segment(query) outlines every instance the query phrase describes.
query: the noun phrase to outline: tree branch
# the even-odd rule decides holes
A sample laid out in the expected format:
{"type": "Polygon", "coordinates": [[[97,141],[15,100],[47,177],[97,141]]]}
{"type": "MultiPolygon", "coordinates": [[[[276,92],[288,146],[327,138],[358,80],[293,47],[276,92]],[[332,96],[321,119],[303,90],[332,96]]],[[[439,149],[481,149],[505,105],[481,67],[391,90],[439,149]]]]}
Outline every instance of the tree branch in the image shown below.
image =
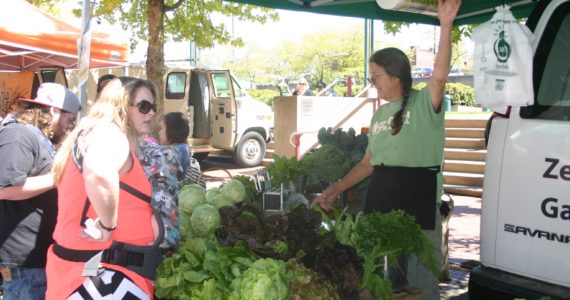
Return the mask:
{"type": "Polygon", "coordinates": [[[175,10],[181,6],[185,1],[186,0],[178,0],[177,2],[172,5],[168,6],[165,3],[164,7],[164,11],[167,12],[175,10]]]}

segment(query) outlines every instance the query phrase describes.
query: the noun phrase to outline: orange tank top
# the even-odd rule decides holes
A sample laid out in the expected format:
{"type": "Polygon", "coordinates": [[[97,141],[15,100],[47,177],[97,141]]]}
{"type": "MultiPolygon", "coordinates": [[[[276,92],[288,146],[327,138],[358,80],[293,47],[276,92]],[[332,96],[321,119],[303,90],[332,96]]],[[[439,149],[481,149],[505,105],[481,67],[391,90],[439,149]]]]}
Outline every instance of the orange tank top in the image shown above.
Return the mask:
{"type": "MultiPolygon", "coordinates": [[[[58,186],[59,197],[58,202],[58,213],[57,222],[53,236],[56,243],[67,248],[79,250],[96,250],[109,248],[112,241],[102,243],[89,240],[80,236],[84,228],[83,221],[87,218],[97,219],[96,214],[87,197],[83,175],[77,167],[70,156],[61,180],[58,186]]],[[[153,215],[151,204],[136,197],[121,188],[119,192],[118,214],[116,229],[112,235],[112,240],[138,245],[146,246],[152,243],[154,238],[151,222],[153,215]]],[[[133,166],[129,172],[120,176],[120,181],[134,188],[145,195],[150,197],[152,191],[151,186],[137,157],[131,149],[131,156],[133,160],[133,166]]]]}
{"type": "MultiPolygon", "coordinates": [[[[117,228],[113,232],[110,241],[104,243],[92,241],[82,237],[83,226],[81,221],[86,218],[93,218],[97,217],[87,197],[83,175],[78,168],[70,155],[63,175],[58,187],[58,215],[56,227],[53,236],[56,243],[66,248],[77,250],[100,250],[109,248],[112,241],[116,241],[143,246],[148,246],[153,242],[154,236],[151,224],[153,213],[150,203],[142,200],[121,188],[119,194],[117,228]]],[[[63,259],[54,254],[52,246],[48,251],[48,262],[46,268],[48,283],[46,294],[46,300],[57,300],[66,298],[86,280],[82,273],[84,266],[84,262],[74,262],[63,259]]],[[[133,166],[129,172],[120,176],[120,181],[134,188],[147,197],[151,196],[151,186],[138,159],[131,148],[131,156],[133,160],[133,166]]],[[[137,286],[141,288],[152,298],[154,287],[152,281],[130,270],[120,266],[103,263],[104,267],[120,271],[132,280],[137,286]]]]}

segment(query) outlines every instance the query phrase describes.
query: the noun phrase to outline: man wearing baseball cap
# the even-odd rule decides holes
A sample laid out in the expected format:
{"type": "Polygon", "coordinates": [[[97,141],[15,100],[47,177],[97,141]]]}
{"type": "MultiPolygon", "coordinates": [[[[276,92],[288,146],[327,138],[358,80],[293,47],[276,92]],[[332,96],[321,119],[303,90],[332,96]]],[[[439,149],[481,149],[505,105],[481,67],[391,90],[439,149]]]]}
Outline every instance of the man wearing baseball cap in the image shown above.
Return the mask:
{"type": "Polygon", "coordinates": [[[44,299],[46,285],[45,270],[47,248],[52,242],[52,233],[55,226],[57,211],[57,194],[50,171],[57,146],[71,128],[81,107],[78,98],[68,89],[56,83],[44,83],[38,88],[36,99],[20,99],[20,103],[27,107],[23,110],[7,116],[0,126],[0,190],[0,272],[3,278],[4,300],[19,299],[44,299]]]}

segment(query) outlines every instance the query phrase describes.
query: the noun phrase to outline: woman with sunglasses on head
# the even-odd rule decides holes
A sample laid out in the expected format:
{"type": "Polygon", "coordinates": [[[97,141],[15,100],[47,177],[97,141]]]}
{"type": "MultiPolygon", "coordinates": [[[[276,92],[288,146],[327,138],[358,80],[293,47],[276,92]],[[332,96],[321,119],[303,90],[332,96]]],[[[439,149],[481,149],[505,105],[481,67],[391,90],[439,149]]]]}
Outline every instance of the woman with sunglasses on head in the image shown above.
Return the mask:
{"type": "MultiPolygon", "coordinates": [[[[324,208],[330,209],[340,194],[372,174],[364,210],[366,214],[374,211],[387,212],[400,209],[413,216],[434,244],[437,257],[441,258],[441,222],[437,204],[441,203],[442,177],[440,167],[442,163],[444,143],[444,110],[441,105],[450,65],[451,51],[451,34],[453,23],[461,4],[461,0],[438,0],[438,16],[440,23],[440,36],[434,71],[426,88],[419,91],[413,90],[410,62],[403,51],[393,48],[388,48],[377,51],[369,58],[369,65],[372,76],[368,80],[377,88],[379,98],[389,101],[375,112],[371,122],[368,147],[362,160],[345,176],[338,182],[324,191],[315,201],[324,208]]],[[[409,284],[422,289],[424,299],[439,299],[438,276],[421,264],[415,255],[411,255],[408,262],[407,277],[409,284]]]]}
{"type": "Polygon", "coordinates": [[[138,144],[140,139],[149,133],[156,110],[157,89],[150,81],[126,77],[120,77],[110,81],[88,113],[66,139],[56,155],[53,170],[59,193],[58,203],[59,211],[55,230],[53,236],[55,242],[48,251],[47,275],[48,280],[47,299],[97,299],[103,297],[111,299],[151,299],[154,291],[153,282],[155,269],[162,257],[156,241],[152,224],[157,222],[150,202],[151,186],[138,159],[138,144]]]}

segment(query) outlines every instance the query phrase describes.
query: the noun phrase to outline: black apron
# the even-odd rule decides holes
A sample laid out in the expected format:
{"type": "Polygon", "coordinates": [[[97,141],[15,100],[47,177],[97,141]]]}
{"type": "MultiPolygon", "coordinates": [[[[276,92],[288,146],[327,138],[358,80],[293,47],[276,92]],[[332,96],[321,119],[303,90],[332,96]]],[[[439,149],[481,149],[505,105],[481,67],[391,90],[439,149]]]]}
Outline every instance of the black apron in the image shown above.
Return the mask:
{"type": "Polygon", "coordinates": [[[411,167],[389,166],[382,165],[378,166],[374,166],[364,210],[365,214],[375,211],[385,213],[395,210],[402,210],[408,214],[414,216],[417,224],[424,230],[434,230],[435,226],[436,208],[437,180],[437,175],[440,171],[440,166],[428,167],[411,167]]]}

